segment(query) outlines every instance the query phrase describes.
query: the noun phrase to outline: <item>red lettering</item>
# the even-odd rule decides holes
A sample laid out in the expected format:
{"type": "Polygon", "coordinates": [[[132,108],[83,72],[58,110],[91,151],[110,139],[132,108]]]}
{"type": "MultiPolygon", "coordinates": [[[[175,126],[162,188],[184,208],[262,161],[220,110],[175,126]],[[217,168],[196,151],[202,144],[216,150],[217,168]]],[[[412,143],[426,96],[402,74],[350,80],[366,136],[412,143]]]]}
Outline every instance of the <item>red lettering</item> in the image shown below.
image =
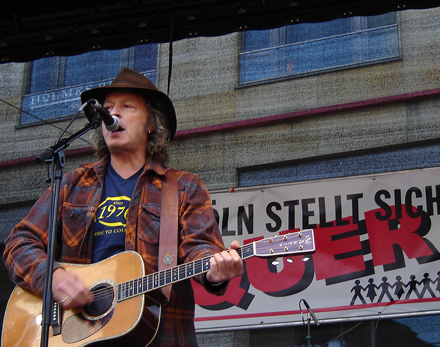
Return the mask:
{"type": "MultiPolygon", "coordinates": [[[[238,277],[231,280],[224,295],[220,296],[208,293],[202,285],[193,280],[191,281],[194,292],[195,302],[198,305],[207,309],[217,310],[221,309],[225,309],[230,307],[234,305],[241,307],[241,303],[245,297],[251,296],[247,292],[248,287],[244,288],[240,287],[242,281],[242,277],[238,277]]],[[[251,298],[248,298],[249,303],[250,305],[251,298]]],[[[241,308],[247,309],[248,303],[247,306],[241,308]]]]}
{"type": "MultiPolygon", "coordinates": [[[[398,220],[389,220],[381,221],[377,219],[375,215],[380,209],[365,213],[366,222],[369,238],[371,251],[373,258],[373,262],[375,266],[393,264],[397,262],[394,246],[397,245],[402,249],[409,258],[415,258],[434,255],[432,251],[423,238],[418,234],[422,221],[422,217],[418,216],[414,218],[409,217],[405,209],[401,210],[402,218],[398,220]]],[[[391,206],[393,216],[395,216],[395,206],[391,206]]],[[[415,213],[415,208],[412,209],[415,213]]]]}
{"type": "Polygon", "coordinates": [[[352,223],[352,217],[343,219],[343,221],[348,220],[351,222],[347,225],[338,225],[340,226],[321,228],[317,227],[315,230],[315,235],[316,253],[312,255],[315,266],[316,279],[321,280],[353,273],[360,271],[364,271],[366,268],[364,260],[361,253],[362,247],[359,235],[356,230],[358,227],[352,223]]]}

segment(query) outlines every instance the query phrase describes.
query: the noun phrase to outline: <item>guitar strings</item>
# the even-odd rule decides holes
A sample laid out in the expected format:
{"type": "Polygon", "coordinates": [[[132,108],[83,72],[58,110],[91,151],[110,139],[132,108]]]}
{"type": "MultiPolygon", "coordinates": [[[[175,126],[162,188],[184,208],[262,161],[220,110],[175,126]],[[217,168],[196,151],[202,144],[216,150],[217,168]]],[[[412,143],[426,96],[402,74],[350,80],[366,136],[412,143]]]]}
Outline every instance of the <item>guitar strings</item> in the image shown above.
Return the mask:
{"type": "MultiPolygon", "coordinates": [[[[116,286],[111,286],[112,290],[109,290],[109,287],[101,288],[93,291],[94,299],[93,301],[97,301],[107,299],[116,296],[116,302],[125,300],[135,296],[137,296],[173,283],[178,281],[173,281],[159,285],[158,283],[165,281],[168,274],[171,278],[173,273],[173,269],[177,269],[177,272],[180,276],[182,269],[187,267],[189,263],[186,263],[179,265],[172,269],[169,269],[163,271],[150,274],[142,277],[118,284],[116,286]],[[153,284],[153,288],[144,290],[144,280],[149,284],[153,284]],[[119,294],[124,291],[134,294],[125,296],[121,299],[119,294]],[[135,294],[135,288],[138,288],[139,284],[141,285],[141,290],[135,294]],[[125,286],[130,286],[128,287],[122,288],[125,286]]],[[[243,259],[243,254],[253,249],[253,244],[247,244],[236,250],[241,256],[243,259]]],[[[207,262],[212,256],[194,260],[192,264],[207,262]]],[[[194,275],[192,277],[208,271],[210,269],[206,269],[197,273],[193,270],[194,275]]],[[[184,279],[188,276],[185,275],[183,279],[184,279]]]]}
{"type": "MultiPolygon", "coordinates": [[[[110,291],[108,287],[97,290],[93,292],[94,296],[94,300],[92,301],[107,299],[116,295],[116,302],[122,301],[171,284],[187,278],[190,278],[203,273],[209,271],[209,267],[202,271],[195,273],[194,264],[208,262],[207,265],[209,265],[209,260],[211,256],[199,259],[198,259],[190,263],[181,264],[173,268],[154,273],[135,279],[118,284],[116,289],[113,285],[110,291]],[[180,276],[182,269],[191,264],[193,264],[192,276],[184,275],[184,278],[180,278],[176,281],[166,282],[168,275],[170,280],[175,272],[180,276]],[[148,288],[150,283],[154,286],[148,289],[144,289],[145,280],[148,288]],[[135,294],[135,290],[140,285],[141,290],[135,294]],[[125,291],[127,295],[122,296],[122,299],[120,294],[125,291]]],[[[244,245],[236,250],[240,255],[243,260],[253,255],[253,250],[254,244],[264,240],[261,240],[244,245]],[[243,255],[248,254],[247,257],[243,255]]]]}

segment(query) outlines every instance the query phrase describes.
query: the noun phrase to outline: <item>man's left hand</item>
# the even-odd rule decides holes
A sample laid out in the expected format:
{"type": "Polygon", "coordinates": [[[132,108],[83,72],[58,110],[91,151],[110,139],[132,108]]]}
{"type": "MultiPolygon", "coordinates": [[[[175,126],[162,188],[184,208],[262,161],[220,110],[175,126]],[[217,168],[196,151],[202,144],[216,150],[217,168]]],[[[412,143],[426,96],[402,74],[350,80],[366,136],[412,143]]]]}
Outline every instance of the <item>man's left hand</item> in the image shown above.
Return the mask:
{"type": "Polygon", "coordinates": [[[213,284],[219,284],[239,276],[243,275],[243,261],[236,251],[240,246],[239,241],[233,241],[230,246],[230,251],[226,250],[216,254],[210,258],[210,269],[207,273],[206,277],[209,282],[213,284]]]}

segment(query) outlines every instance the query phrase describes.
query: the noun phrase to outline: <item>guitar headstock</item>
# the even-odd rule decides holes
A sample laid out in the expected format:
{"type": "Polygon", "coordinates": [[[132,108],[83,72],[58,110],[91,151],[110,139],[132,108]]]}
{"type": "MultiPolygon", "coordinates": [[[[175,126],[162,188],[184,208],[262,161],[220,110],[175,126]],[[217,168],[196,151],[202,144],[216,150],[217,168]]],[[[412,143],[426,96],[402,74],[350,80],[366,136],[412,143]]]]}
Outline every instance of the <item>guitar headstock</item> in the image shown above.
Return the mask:
{"type": "Polygon", "coordinates": [[[288,255],[306,253],[315,251],[315,247],[313,230],[311,229],[301,231],[273,237],[257,241],[254,244],[254,255],[261,257],[286,256],[288,255]]]}

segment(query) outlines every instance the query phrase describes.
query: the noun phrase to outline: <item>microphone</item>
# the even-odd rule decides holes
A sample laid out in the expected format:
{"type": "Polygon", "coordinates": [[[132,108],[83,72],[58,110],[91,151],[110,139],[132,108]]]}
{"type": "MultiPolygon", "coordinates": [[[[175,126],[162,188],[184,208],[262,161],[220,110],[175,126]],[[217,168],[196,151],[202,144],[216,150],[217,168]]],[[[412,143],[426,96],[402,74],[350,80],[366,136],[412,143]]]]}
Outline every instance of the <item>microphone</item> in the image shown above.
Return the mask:
{"type": "Polygon", "coordinates": [[[107,109],[103,108],[101,104],[95,99],[90,99],[88,102],[94,110],[101,118],[105,125],[105,128],[109,131],[116,131],[119,127],[120,123],[118,117],[110,115],[109,111],[107,109]]]}
{"type": "Polygon", "coordinates": [[[319,325],[318,319],[316,317],[313,310],[310,307],[307,302],[303,299],[302,300],[306,308],[313,319],[316,325],[319,325]]]}

